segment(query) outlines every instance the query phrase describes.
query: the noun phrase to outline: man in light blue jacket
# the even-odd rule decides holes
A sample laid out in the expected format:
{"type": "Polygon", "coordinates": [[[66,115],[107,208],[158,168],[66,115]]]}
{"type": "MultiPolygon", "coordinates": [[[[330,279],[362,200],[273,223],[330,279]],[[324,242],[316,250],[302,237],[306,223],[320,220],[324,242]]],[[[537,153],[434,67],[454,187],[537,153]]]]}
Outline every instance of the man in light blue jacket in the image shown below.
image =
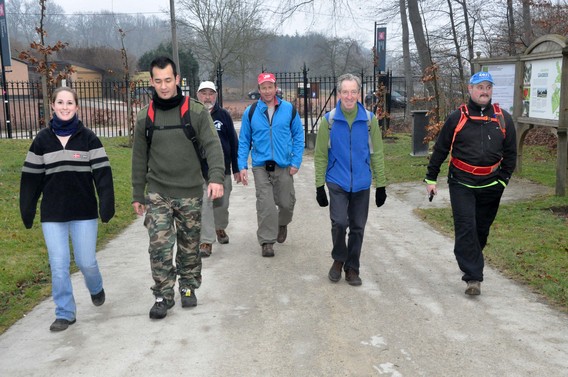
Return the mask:
{"type": "Polygon", "coordinates": [[[304,146],[304,131],[300,118],[292,104],[277,97],[277,89],[275,76],[271,73],[261,73],[258,77],[258,86],[261,98],[246,109],[243,115],[239,138],[238,157],[238,164],[243,185],[248,185],[248,162],[249,152],[252,156],[252,169],[254,177],[257,201],[256,205],[258,226],[257,233],[257,238],[261,247],[263,257],[274,257],[273,245],[276,241],[283,244],[287,236],[287,226],[292,220],[295,201],[295,196],[293,175],[297,173],[301,165],[304,146]]]}

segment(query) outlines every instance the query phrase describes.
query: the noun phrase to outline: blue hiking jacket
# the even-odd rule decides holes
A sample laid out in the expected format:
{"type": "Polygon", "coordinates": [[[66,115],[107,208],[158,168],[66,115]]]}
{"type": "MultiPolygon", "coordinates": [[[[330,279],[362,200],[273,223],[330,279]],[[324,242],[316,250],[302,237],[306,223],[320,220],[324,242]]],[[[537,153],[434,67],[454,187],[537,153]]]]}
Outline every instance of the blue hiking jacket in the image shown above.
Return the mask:
{"type": "Polygon", "coordinates": [[[371,157],[369,146],[369,129],[366,111],[362,104],[358,103],[358,108],[356,117],[350,127],[340,107],[340,102],[338,102],[336,109],[334,120],[329,136],[330,140],[330,146],[328,154],[328,163],[326,173],[326,182],[334,183],[340,186],[345,192],[357,192],[370,188],[372,182],[371,157]]]}
{"type": "Polygon", "coordinates": [[[293,106],[290,102],[279,99],[271,122],[268,117],[268,107],[262,100],[258,100],[252,119],[249,122],[249,113],[251,106],[247,107],[242,117],[242,122],[239,136],[238,157],[238,164],[239,170],[248,168],[247,160],[250,152],[252,156],[252,167],[264,166],[267,161],[275,161],[279,167],[284,168],[291,166],[299,169],[301,164],[304,146],[304,136],[303,125],[297,112],[292,120],[293,106]]]}

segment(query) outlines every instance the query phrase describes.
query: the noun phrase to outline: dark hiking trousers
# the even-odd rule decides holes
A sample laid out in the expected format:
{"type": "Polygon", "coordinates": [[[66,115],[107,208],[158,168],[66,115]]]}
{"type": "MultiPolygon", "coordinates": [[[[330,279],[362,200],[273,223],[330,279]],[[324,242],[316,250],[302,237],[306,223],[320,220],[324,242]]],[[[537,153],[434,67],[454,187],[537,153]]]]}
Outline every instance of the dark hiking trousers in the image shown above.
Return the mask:
{"type": "Polygon", "coordinates": [[[332,183],[327,183],[330,196],[330,215],[332,226],[331,232],[332,236],[333,247],[331,255],[334,260],[344,263],[344,270],[352,269],[359,273],[359,262],[363,240],[364,231],[368,216],[370,189],[357,192],[346,192],[339,186],[332,183]],[[349,228],[348,240],[346,241],[347,228],[349,228]]]}
{"type": "Polygon", "coordinates": [[[500,200],[504,190],[503,185],[499,183],[485,188],[471,188],[453,181],[449,181],[449,189],[454,222],[455,239],[454,252],[460,270],[464,273],[462,280],[467,281],[474,280],[483,281],[484,256],[482,252],[487,242],[490,229],[498,211],[500,200]]]}

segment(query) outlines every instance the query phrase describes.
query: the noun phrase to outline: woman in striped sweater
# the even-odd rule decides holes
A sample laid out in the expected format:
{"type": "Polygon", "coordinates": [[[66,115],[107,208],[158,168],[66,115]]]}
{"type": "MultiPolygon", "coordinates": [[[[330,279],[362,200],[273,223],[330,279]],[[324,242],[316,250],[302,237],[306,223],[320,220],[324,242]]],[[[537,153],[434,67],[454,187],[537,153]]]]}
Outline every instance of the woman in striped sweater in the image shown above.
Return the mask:
{"type": "Polygon", "coordinates": [[[42,196],[40,212],[40,220],[47,248],[52,277],[52,295],[56,306],[55,313],[56,319],[50,327],[50,331],[63,331],[76,321],[76,308],[70,276],[70,256],[69,237],[73,246],[74,260],[83,275],[94,305],[99,306],[105,302],[105,295],[102,278],[96,258],[96,245],[99,213],[103,223],[108,221],[115,215],[112,173],[108,157],[102,144],[94,132],[84,126],[77,116],[78,100],[76,92],[69,87],[60,87],[55,90],[51,98],[53,117],[46,128],[41,130],[34,139],[25,160],[22,172],[20,190],[20,205],[21,217],[27,229],[31,228],[35,217],[38,199],[42,196]]]}

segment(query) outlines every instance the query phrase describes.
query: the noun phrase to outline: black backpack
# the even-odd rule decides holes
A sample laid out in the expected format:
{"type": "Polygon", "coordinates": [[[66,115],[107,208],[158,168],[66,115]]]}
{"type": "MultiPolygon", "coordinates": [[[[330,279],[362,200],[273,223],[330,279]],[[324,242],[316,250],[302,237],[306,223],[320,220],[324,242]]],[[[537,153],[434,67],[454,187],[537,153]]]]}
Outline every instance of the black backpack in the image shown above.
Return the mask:
{"type": "Polygon", "coordinates": [[[199,160],[203,177],[207,182],[208,178],[208,168],[205,151],[197,139],[195,130],[191,123],[190,112],[190,103],[189,96],[185,96],[184,101],[180,109],[181,125],[177,126],[155,126],[154,122],[155,120],[155,106],[152,99],[150,102],[147,112],[145,134],[149,153],[154,130],[158,131],[182,128],[187,138],[192,142],[199,160]]]}

